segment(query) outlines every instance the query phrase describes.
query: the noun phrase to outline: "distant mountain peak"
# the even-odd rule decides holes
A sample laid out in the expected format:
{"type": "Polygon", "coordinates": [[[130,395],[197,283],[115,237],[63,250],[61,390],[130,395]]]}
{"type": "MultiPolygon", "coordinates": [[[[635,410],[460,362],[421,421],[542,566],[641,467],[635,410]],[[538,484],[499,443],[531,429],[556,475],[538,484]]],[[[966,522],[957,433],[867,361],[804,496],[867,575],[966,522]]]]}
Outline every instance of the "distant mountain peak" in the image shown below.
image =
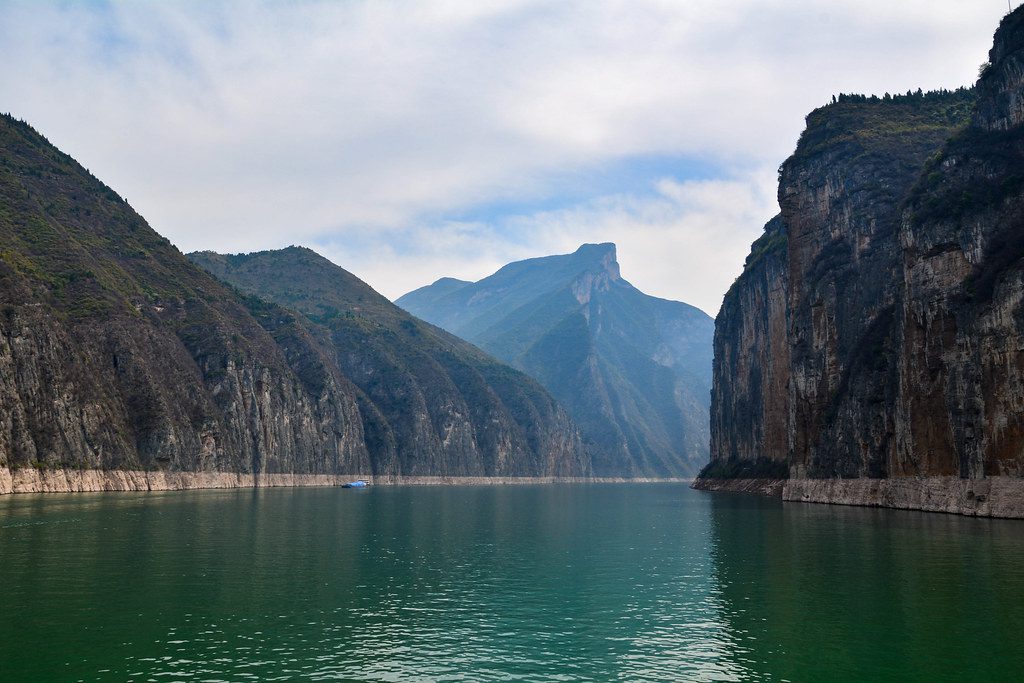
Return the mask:
{"type": "Polygon", "coordinates": [[[587,243],[580,246],[573,255],[579,259],[587,261],[588,265],[592,264],[600,269],[605,277],[599,277],[595,279],[606,287],[609,282],[613,282],[621,278],[620,269],[616,257],[616,245],[610,242],[597,244],[587,243]]]}
{"type": "Polygon", "coordinates": [[[463,280],[451,277],[441,277],[429,286],[461,286],[471,284],[470,281],[463,280]]]}
{"type": "Polygon", "coordinates": [[[609,242],[603,243],[585,243],[579,246],[577,250],[573,253],[573,256],[590,259],[602,262],[614,262],[616,259],[616,247],[615,243],[609,242]]]}
{"type": "Polygon", "coordinates": [[[574,253],[574,255],[585,256],[595,256],[600,258],[610,254],[612,261],[616,256],[616,245],[612,242],[607,242],[603,243],[583,243],[574,253]]]}
{"type": "Polygon", "coordinates": [[[611,476],[683,476],[693,473],[707,457],[708,420],[713,322],[706,314],[690,306],[645,295],[621,277],[614,243],[588,243],[569,253],[537,257],[507,264],[486,278],[467,284],[445,278],[397,299],[400,306],[476,344],[489,353],[532,375],[570,410],[593,451],[595,473],[611,476]]]}

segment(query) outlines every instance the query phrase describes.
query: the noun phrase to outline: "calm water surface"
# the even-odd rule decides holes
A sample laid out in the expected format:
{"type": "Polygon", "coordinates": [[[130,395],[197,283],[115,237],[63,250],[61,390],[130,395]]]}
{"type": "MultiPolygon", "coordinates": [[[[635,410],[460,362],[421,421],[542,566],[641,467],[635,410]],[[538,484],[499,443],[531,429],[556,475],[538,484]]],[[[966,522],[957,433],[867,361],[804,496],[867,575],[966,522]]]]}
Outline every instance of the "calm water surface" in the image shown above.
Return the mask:
{"type": "Polygon", "coordinates": [[[754,681],[877,680],[1024,680],[1024,523],[908,512],[791,504],[755,497],[693,492],[680,484],[477,487],[379,487],[368,490],[303,489],[15,496],[0,498],[0,680],[230,681],[249,680],[750,680],[754,681]]]}

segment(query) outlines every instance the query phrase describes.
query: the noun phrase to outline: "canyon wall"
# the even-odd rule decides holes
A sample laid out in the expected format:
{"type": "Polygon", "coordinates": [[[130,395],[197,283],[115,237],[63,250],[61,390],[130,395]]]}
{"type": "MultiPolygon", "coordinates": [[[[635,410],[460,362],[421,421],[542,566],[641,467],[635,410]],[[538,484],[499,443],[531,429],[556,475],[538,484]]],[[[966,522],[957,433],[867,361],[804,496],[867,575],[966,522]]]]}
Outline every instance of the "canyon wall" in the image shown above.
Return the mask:
{"type": "Polygon", "coordinates": [[[1024,287],[1021,258],[1024,254],[1024,91],[1024,15],[1020,9],[1005,17],[975,89],[878,97],[846,96],[811,113],[794,154],[780,167],[779,213],[754,246],[743,273],[728,293],[716,322],[715,369],[712,403],[712,460],[697,487],[729,488],[726,481],[768,477],[788,482],[778,489],[785,498],[934,509],[921,501],[943,489],[960,502],[937,506],[948,511],[1009,516],[1016,504],[992,503],[988,495],[1020,501],[1012,492],[1024,473],[1024,287]]]}

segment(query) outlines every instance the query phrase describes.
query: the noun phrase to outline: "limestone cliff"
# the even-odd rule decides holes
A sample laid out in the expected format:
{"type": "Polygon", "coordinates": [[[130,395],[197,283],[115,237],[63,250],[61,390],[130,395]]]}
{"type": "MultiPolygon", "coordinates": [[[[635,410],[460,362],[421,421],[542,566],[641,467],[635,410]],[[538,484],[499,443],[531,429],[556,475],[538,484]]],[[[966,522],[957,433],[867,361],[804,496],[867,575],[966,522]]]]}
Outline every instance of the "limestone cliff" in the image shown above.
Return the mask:
{"type": "Polygon", "coordinates": [[[880,98],[847,95],[811,114],[794,154],[780,167],[780,213],[755,245],[744,273],[728,293],[716,323],[715,372],[712,405],[712,464],[704,473],[707,478],[776,476],[790,479],[782,493],[786,498],[891,505],[985,514],[1005,514],[1009,506],[988,504],[979,490],[1008,491],[1024,472],[1024,289],[1020,260],[1024,256],[1023,9],[1008,15],[997,32],[990,60],[975,89],[880,98]],[[848,482],[896,478],[917,479],[921,484],[882,487],[848,482]],[[914,503],[942,489],[955,504],[914,503]],[[999,487],[980,481],[975,486],[954,482],[999,477],[999,487]],[[826,487],[803,482],[842,480],[826,487]]]}
{"type": "Polygon", "coordinates": [[[325,346],[294,315],[281,309],[264,311],[274,322],[265,330],[233,292],[189,264],[169,242],[154,232],[123,200],[25,124],[3,116],[0,127],[0,467],[213,471],[321,473],[371,468],[353,385],[326,361],[325,346]]]}
{"type": "Polygon", "coordinates": [[[897,446],[892,471],[899,474],[931,472],[974,479],[1002,475],[1024,477],[1024,214],[1024,9],[1007,16],[997,34],[989,62],[977,84],[978,102],[969,127],[953,138],[929,165],[911,195],[902,218],[901,238],[904,251],[899,312],[897,446]]]}
{"type": "Polygon", "coordinates": [[[753,246],[742,273],[725,298],[715,324],[713,376],[714,389],[711,399],[711,467],[704,474],[745,478],[778,477],[788,471],[788,407],[787,396],[790,368],[790,356],[787,335],[787,321],[786,232],[781,217],[776,217],[766,225],[764,234],[753,246]]]}

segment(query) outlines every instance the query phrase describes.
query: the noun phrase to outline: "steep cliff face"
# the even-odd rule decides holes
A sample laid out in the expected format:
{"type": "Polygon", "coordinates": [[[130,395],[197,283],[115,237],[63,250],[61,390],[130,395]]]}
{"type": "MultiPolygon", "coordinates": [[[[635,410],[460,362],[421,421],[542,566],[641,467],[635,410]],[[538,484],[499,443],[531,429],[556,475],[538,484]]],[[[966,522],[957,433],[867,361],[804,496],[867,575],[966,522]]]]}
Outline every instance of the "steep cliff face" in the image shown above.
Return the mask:
{"type": "Polygon", "coordinates": [[[779,200],[788,235],[788,300],[790,361],[791,461],[794,477],[886,477],[894,448],[893,408],[896,400],[894,331],[902,255],[898,235],[900,203],[920,175],[927,159],[939,150],[947,139],[965,124],[973,98],[967,90],[948,94],[910,95],[891,100],[840,102],[812,113],[794,155],[781,166],[779,200]]]}
{"type": "Polygon", "coordinates": [[[906,254],[902,276],[899,428],[896,467],[898,473],[935,472],[973,478],[1003,475],[1024,477],[1024,281],[1021,276],[1024,253],[1024,14],[1019,10],[1007,17],[997,34],[988,65],[978,83],[978,104],[968,128],[952,139],[939,156],[933,159],[911,196],[903,218],[901,237],[906,254]]]}
{"type": "Polygon", "coordinates": [[[973,97],[968,91],[881,99],[847,98],[811,113],[795,154],[780,167],[780,212],[753,247],[744,270],[726,296],[716,322],[715,379],[712,400],[712,467],[705,474],[716,476],[788,476],[833,477],[885,476],[894,447],[896,303],[902,258],[898,232],[900,202],[917,179],[929,157],[966,122],[973,97]]]}
{"type": "MultiPolygon", "coordinates": [[[[154,231],[118,196],[25,124],[0,116],[0,476],[9,470],[113,470],[137,472],[240,473],[253,476],[355,473],[379,475],[426,474],[432,475],[585,474],[587,463],[573,425],[541,388],[494,362],[474,375],[448,376],[466,396],[462,402],[451,401],[452,392],[422,392],[409,404],[408,421],[421,425],[420,435],[449,441],[450,448],[411,457],[403,448],[409,445],[369,395],[349,378],[357,374],[332,330],[281,306],[241,295],[197,267],[154,231]],[[466,432],[464,413],[499,404],[504,412],[492,415],[494,427],[466,432]]],[[[415,355],[419,350],[414,340],[377,352],[415,355]]],[[[364,357],[363,375],[379,369],[364,357]]]]}
{"type": "Polygon", "coordinates": [[[397,454],[397,470],[404,475],[458,474],[464,476],[589,476],[590,462],[571,420],[561,406],[538,384],[525,375],[494,360],[471,345],[404,312],[355,276],[307,248],[295,248],[231,256],[199,251],[188,258],[222,280],[273,303],[300,311],[333,342],[336,363],[363,392],[364,431],[373,444],[385,444],[397,454]]]}
{"type": "Polygon", "coordinates": [[[1008,514],[1023,498],[1011,495],[1024,471],[1024,282],[1020,271],[1024,248],[1024,14],[1019,9],[1004,19],[976,89],[879,99],[847,96],[812,113],[794,155],[780,168],[780,214],[755,246],[748,266],[726,298],[716,326],[716,372],[713,393],[712,464],[706,477],[760,477],[766,461],[786,464],[784,498],[879,504],[984,514],[1008,514]],[[865,482],[905,476],[931,479],[919,485],[878,485],[865,482]],[[754,258],[773,233],[779,236],[775,258],[754,258]],[[1011,477],[1011,482],[962,484],[987,477],[1011,477]],[[987,501],[983,489],[1002,496],[997,505],[987,501]]]}
{"type": "Polygon", "coordinates": [[[753,244],[742,273],[726,295],[715,323],[713,376],[714,388],[711,399],[711,466],[704,475],[753,478],[784,477],[788,471],[789,435],[788,389],[790,372],[787,305],[788,293],[786,229],[781,217],[775,217],[766,226],[764,234],[753,244]]]}
{"type": "Polygon", "coordinates": [[[587,244],[573,253],[514,262],[475,284],[445,279],[399,298],[398,305],[470,341],[536,378],[571,412],[594,456],[594,473],[603,476],[693,476],[707,459],[712,321],[704,313],[687,304],[655,298],[642,293],[621,277],[614,244],[587,244]]]}

